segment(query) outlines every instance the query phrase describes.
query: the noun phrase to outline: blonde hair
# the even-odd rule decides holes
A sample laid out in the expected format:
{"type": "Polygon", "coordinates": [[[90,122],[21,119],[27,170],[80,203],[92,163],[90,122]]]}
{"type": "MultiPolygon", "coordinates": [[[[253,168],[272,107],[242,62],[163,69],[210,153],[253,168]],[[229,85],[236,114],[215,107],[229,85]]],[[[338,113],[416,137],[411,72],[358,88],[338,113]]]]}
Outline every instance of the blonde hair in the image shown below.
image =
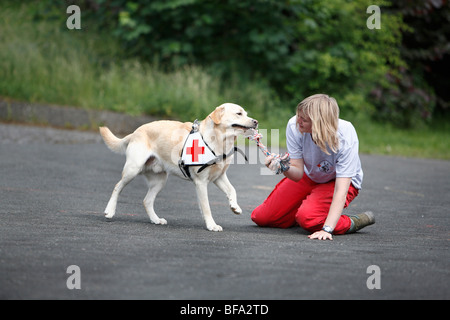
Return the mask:
{"type": "Polygon", "coordinates": [[[339,107],[335,99],[325,94],[316,94],[306,98],[297,105],[297,120],[300,112],[311,119],[312,125],[312,138],[316,144],[324,153],[329,154],[328,148],[335,154],[339,148],[338,129],[339,107]]]}

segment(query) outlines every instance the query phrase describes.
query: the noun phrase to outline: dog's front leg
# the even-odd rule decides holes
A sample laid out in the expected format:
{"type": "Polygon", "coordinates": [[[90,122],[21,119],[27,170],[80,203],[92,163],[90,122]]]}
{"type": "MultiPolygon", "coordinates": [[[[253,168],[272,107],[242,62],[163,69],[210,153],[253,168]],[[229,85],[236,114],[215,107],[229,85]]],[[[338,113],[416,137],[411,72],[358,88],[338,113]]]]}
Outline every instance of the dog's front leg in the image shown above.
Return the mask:
{"type": "Polygon", "coordinates": [[[196,190],[199,206],[206,224],[207,229],[211,231],[221,231],[223,230],[221,226],[216,224],[212,216],[208,198],[207,183],[203,182],[197,182],[195,184],[196,186],[196,190]]]}
{"type": "Polygon", "coordinates": [[[230,182],[227,177],[226,173],[222,175],[216,180],[214,182],[219,189],[224,192],[228,199],[230,207],[233,213],[237,214],[241,214],[242,213],[242,209],[240,207],[237,202],[237,195],[235,189],[230,182]]]}

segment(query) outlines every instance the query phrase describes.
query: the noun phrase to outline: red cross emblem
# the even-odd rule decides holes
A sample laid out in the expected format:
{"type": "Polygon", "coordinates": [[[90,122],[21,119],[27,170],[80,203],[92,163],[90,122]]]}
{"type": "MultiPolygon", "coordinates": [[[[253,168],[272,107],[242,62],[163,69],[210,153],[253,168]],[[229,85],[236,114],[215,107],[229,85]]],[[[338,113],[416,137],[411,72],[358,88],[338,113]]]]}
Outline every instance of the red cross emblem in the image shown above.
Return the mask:
{"type": "Polygon", "coordinates": [[[199,141],[198,139],[194,139],[193,142],[192,147],[187,147],[186,152],[188,155],[192,155],[192,162],[197,162],[199,161],[198,156],[200,154],[204,154],[205,152],[205,147],[199,147],[198,145],[199,141]]]}

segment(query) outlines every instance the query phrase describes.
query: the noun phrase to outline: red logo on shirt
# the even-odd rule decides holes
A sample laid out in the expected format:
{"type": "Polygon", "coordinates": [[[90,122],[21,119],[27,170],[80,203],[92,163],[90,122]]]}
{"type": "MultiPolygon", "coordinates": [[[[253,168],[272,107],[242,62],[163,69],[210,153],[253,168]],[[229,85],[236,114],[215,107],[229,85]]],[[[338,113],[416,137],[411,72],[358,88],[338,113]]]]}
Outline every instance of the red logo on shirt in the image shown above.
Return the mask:
{"type": "Polygon", "coordinates": [[[325,173],[327,173],[331,170],[332,166],[332,165],[329,161],[325,160],[321,161],[317,166],[319,169],[319,170],[325,173]]]}

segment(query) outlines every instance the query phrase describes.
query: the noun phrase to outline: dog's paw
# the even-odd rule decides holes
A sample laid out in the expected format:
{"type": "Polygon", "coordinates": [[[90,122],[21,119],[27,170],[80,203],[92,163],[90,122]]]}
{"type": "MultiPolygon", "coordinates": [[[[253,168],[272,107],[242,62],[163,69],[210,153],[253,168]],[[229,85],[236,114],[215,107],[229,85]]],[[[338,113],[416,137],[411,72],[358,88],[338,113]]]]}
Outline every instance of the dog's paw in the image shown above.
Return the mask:
{"type": "Polygon", "coordinates": [[[234,204],[236,205],[230,205],[230,207],[233,213],[237,215],[240,215],[242,212],[242,210],[238,204],[234,204]]]}
{"type": "Polygon", "coordinates": [[[157,219],[159,220],[151,221],[155,224],[160,225],[166,225],[167,223],[167,221],[165,219],[161,218],[157,219]]]}
{"type": "Polygon", "coordinates": [[[218,232],[224,231],[223,230],[223,229],[220,225],[214,224],[216,225],[208,226],[207,225],[207,229],[211,231],[218,232]]]}
{"type": "Polygon", "coordinates": [[[107,221],[111,221],[114,215],[114,212],[110,213],[109,213],[105,211],[105,217],[107,221]]]}

